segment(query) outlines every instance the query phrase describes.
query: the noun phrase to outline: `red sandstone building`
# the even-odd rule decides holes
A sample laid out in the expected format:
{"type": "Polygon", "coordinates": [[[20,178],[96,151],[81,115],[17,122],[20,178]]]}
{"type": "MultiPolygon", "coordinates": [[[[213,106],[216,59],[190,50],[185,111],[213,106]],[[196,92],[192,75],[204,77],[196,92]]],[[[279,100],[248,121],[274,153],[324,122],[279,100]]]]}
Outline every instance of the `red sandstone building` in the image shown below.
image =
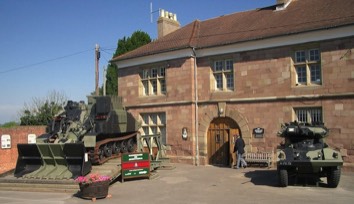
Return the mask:
{"type": "Polygon", "coordinates": [[[304,122],[323,122],[330,130],[330,135],[327,141],[331,146],[340,149],[344,157],[346,166],[354,162],[354,41],[354,0],[278,0],[274,6],[226,15],[203,21],[196,20],[181,28],[174,14],[162,11],[158,20],[158,39],[133,51],[117,57],[111,60],[118,66],[118,95],[122,97],[127,110],[142,123],[141,131],[142,135],[162,133],[162,141],[172,161],[195,164],[231,165],[232,159],[232,148],[235,134],[241,134],[245,140],[248,152],[274,151],[281,141],[276,135],[282,123],[296,120],[304,122]],[[263,135],[254,134],[257,128],[265,130],[263,135]]]}

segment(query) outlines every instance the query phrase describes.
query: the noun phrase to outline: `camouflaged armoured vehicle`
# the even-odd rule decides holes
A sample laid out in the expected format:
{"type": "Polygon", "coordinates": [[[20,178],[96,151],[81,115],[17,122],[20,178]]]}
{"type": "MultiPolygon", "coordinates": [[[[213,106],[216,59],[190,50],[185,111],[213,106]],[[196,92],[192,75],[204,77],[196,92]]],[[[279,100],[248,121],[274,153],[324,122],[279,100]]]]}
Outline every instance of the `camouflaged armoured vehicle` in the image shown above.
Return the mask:
{"type": "Polygon", "coordinates": [[[284,187],[288,186],[289,178],[294,177],[296,179],[300,176],[311,177],[315,178],[317,183],[321,177],[327,177],[327,182],[328,186],[334,188],[338,186],[341,174],[341,166],[343,165],[343,161],[340,152],[330,148],[322,139],[328,136],[328,129],[322,124],[303,124],[295,122],[287,124],[283,124],[278,134],[279,136],[284,138],[284,143],[277,149],[277,167],[279,182],[280,186],[284,187]]]}
{"type": "Polygon", "coordinates": [[[37,138],[36,144],[18,144],[18,158],[14,174],[17,177],[40,179],[68,179],[89,174],[93,165],[101,164],[112,158],[119,157],[123,153],[136,151],[138,130],[139,124],[131,115],[127,113],[122,104],[121,98],[114,96],[89,96],[87,105],[83,102],[79,102],[69,101],[62,112],[58,114],[47,128],[47,132],[37,138]]]}

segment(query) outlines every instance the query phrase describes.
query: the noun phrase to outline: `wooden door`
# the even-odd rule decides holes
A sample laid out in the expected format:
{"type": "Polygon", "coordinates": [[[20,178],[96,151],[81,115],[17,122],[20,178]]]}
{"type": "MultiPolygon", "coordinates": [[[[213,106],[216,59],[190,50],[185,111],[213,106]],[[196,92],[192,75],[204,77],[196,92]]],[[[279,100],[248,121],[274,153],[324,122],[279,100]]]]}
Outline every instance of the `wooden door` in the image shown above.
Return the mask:
{"type": "Polygon", "coordinates": [[[236,123],[232,119],[226,118],[217,118],[212,121],[209,127],[208,134],[208,150],[209,164],[220,166],[228,166],[232,164],[234,160],[232,159],[233,143],[234,140],[232,139],[234,134],[238,133],[238,129],[236,123]]]}
{"type": "Polygon", "coordinates": [[[230,157],[229,163],[231,167],[234,165],[236,165],[236,155],[237,154],[233,153],[234,147],[237,137],[234,135],[239,135],[239,129],[231,129],[230,134],[231,137],[229,145],[230,149],[229,153],[230,157]]]}

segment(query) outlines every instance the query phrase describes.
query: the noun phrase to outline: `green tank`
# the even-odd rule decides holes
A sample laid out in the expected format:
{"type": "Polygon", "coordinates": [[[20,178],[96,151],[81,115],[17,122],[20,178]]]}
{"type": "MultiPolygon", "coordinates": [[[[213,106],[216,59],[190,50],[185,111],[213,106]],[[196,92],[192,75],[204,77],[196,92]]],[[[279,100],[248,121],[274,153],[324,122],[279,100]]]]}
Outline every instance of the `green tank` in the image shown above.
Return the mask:
{"type": "Polygon", "coordinates": [[[113,96],[89,96],[87,105],[83,102],[68,101],[63,112],[59,113],[48,126],[46,133],[37,138],[36,144],[18,144],[18,158],[14,174],[17,177],[43,179],[69,179],[88,174],[91,170],[92,166],[101,164],[112,158],[120,157],[122,153],[131,152],[135,151],[137,146],[138,122],[126,111],[122,105],[121,97],[113,96]]]}
{"type": "Polygon", "coordinates": [[[343,164],[341,153],[331,148],[323,141],[326,136],[327,138],[329,131],[323,124],[310,124],[294,122],[282,124],[281,130],[278,133],[279,136],[284,138],[284,142],[277,150],[277,169],[279,181],[279,185],[282,187],[288,186],[289,182],[289,178],[294,177],[296,181],[299,176],[306,177],[306,178],[311,177],[315,179],[317,184],[321,177],[327,177],[327,185],[333,188],[337,187],[339,183],[341,174],[341,168],[343,164]]]}

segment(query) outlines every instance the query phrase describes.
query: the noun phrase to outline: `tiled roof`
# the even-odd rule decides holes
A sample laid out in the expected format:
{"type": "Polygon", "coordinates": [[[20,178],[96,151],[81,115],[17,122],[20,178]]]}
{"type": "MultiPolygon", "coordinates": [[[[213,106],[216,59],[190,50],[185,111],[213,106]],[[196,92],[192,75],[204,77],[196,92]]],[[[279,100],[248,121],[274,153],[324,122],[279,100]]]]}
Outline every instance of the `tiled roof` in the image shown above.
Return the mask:
{"type": "Polygon", "coordinates": [[[199,49],[236,43],[241,42],[280,36],[331,28],[354,24],[354,0],[293,0],[286,9],[276,11],[276,5],[264,8],[248,11],[235,13],[203,21],[195,21],[163,37],[144,46],[123,55],[118,56],[112,59],[113,61],[127,59],[155,54],[192,47],[199,49]]]}

